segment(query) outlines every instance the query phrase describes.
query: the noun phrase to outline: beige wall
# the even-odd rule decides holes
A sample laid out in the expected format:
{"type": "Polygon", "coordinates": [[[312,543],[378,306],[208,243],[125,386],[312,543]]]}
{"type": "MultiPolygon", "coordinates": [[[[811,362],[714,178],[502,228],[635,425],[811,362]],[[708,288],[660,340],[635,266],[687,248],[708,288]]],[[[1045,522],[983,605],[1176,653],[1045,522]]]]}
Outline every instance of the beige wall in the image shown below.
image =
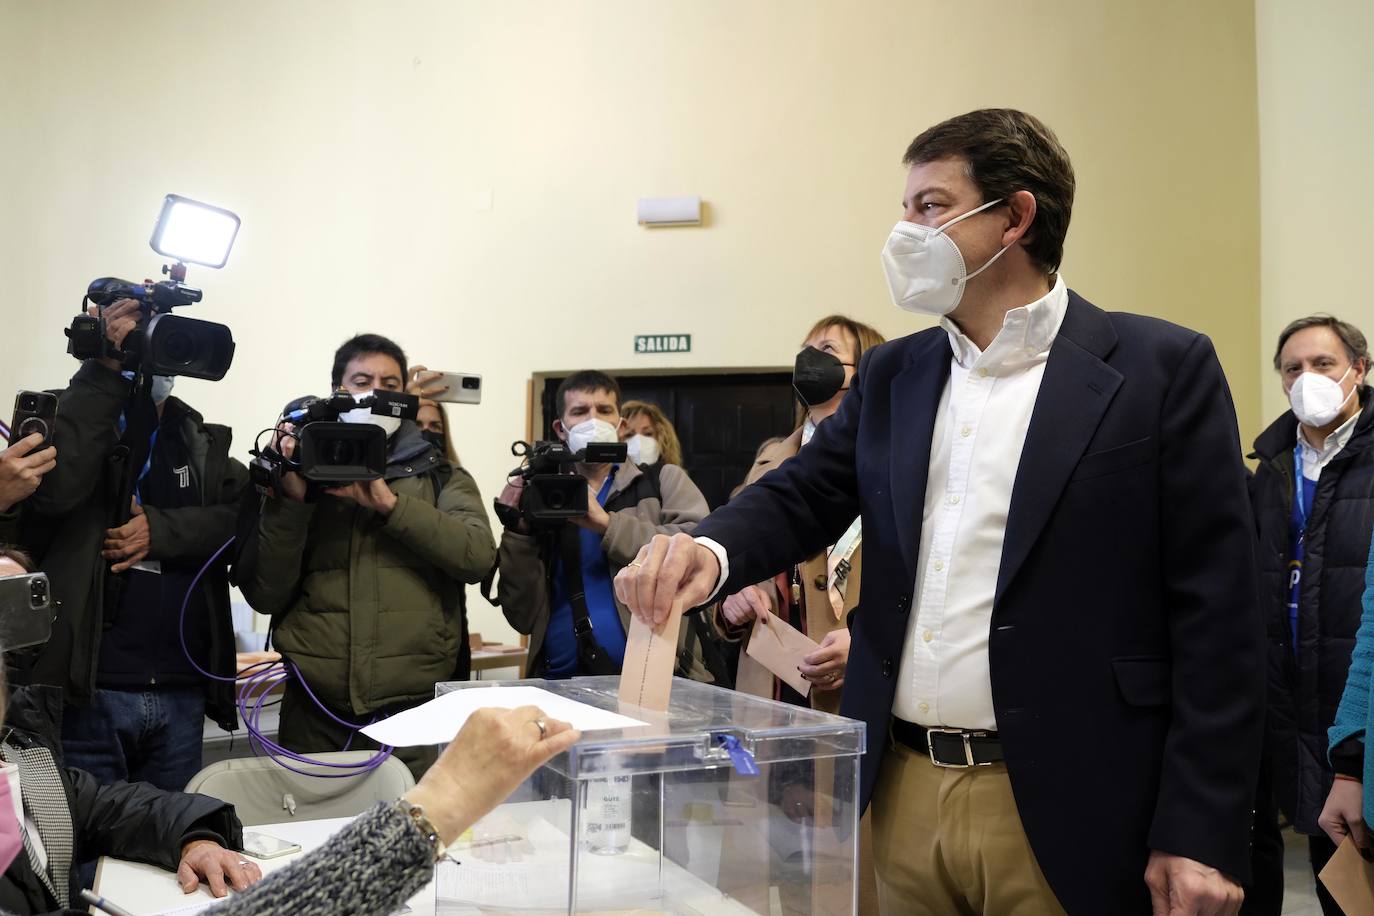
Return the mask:
{"type": "Polygon", "coordinates": [[[1374,136],[1374,5],[1365,0],[1256,0],[1256,21],[1261,173],[1261,284],[1260,361],[1263,418],[1271,420],[1288,408],[1271,360],[1279,332],[1291,320],[1316,312],[1329,312],[1352,322],[1374,338],[1374,303],[1364,271],[1372,257],[1367,202],[1374,136]]]}
{"type": "MultiPolygon", "coordinates": [[[[290,396],[325,390],[331,348],[355,330],[385,331],[428,365],[485,373],[486,403],[452,410],[460,452],[490,498],[512,463],[506,447],[524,429],[524,384],[534,370],[790,365],[798,339],[815,316],[842,309],[896,336],[923,326],[888,302],[877,255],[899,211],[904,144],[931,122],[978,106],[1020,106],[1044,117],[1074,156],[1080,187],[1064,272],[1072,285],[1101,306],[1175,319],[1212,334],[1233,381],[1242,427],[1252,433],[1260,417],[1255,378],[1258,241],[1254,11],[1249,0],[962,2],[771,0],[493,0],[489,2],[0,2],[0,100],[4,113],[0,171],[6,215],[0,233],[7,319],[0,389],[60,385],[74,368],[59,336],[90,277],[155,275],[159,262],[145,241],[162,193],[173,191],[233,208],[245,219],[240,241],[225,271],[191,270],[207,301],[189,312],[233,324],[240,356],[225,383],[181,382],[177,391],[214,419],[234,424],[239,453],[290,396]],[[634,223],[636,197],[701,194],[712,209],[709,228],[647,231],[634,223]],[[634,332],[691,332],[691,355],[634,357],[634,332]]],[[[505,623],[474,595],[476,627],[497,634],[505,623]]]]}

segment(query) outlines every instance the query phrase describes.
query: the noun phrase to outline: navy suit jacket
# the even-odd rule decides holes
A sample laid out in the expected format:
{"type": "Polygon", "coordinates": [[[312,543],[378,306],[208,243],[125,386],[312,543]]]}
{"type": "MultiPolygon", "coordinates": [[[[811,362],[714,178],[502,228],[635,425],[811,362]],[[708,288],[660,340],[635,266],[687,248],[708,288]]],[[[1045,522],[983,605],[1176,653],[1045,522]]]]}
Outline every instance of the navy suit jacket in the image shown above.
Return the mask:
{"type": "MultiPolygon", "coordinates": [[[[1210,339],[1154,318],[1102,311],[1071,291],[1066,315],[1049,355],[1014,483],[996,589],[989,640],[992,695],[1017,807],[1040,866],[1069,913],[1150,912],[1143,874],[1151,848],[1195,859],[1248,881],[1248,849],[1263,722],[1263,631],[1257,603],[1253,533],[1234,407],[1210,339]]],[[[804,450],[703,521],[694,533],[721,543],[731,563],[722,595],[761,580],[834,542],[858,514],[863,517],[864,563],[861,602],[855,613],[841,712],[868,723],[868,749],[862,761],[862,803],[868,805],[888,742],[896,677],[912,607],[933,424],[952,358],[947,333],[936,327],[865,352],[849,394],[804,450]]]]}

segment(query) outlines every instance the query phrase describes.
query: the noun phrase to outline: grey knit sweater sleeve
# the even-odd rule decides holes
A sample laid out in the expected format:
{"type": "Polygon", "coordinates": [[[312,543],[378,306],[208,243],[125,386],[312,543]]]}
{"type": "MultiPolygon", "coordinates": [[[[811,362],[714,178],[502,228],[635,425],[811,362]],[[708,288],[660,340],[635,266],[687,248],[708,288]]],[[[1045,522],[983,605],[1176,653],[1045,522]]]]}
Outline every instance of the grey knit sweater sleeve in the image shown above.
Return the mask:
{"type": "Polygon", "coordinates": [[[432,849],[412,822],[394,803],[379,802],[324,844],[252,887],[205,912],[214,916],[382,916],[393,913],[430,880],[433,874],[432,849]]]}

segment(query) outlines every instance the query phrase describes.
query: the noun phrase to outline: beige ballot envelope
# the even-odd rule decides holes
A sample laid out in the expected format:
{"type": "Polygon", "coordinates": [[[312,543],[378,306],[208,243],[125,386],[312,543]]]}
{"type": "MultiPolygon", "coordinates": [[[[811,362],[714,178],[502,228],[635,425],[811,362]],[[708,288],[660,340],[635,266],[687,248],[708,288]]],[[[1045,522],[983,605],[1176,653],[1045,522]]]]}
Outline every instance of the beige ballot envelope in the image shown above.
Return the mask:
{"type": "Polygon", "coordinates": [[[627,642],[618,695],[622,702],[649,710],[666,711],[669,702],[682,614],[681,602],[675,602],[663,624],[656,628],[645,623],[637,616],[632,617],[627,642]]]}
{"type": "Polygon", "coordinates": [[[747,647],[747,654],[803,696],[809,696],[812,683],[804,678],[798,668],[805,657],[818,648],[818,644],[782,619],[770,613],[767,624],[756,617],[747,647]]]}
{"type": "Polygon", "coordinates": [[[1374,914],[1374,864],[1365,860],[1352,840],[1347,835],[1318,877],[1346,914],[1374,914]]]}

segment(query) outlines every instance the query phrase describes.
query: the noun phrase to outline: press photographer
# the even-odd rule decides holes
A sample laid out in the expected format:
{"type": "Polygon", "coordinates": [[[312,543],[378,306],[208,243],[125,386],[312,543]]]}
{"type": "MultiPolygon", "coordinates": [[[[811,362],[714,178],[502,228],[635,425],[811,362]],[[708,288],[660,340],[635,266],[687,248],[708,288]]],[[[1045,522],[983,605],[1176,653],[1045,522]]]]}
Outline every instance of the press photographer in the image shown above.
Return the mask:
{"type": "MultiPolygon", "coordinates": [[[[709,511],[704,497],[680,467],[668,464],[642,468],[626,457],[618,436],[621,425],[619,384],[603,372],[587,370],[575,373],[563,381],[556,392],[558,442],[537,444],[528,453],[529,464],[509,478],[496,507],[504,527],[498,557],[497,599],[512,628],[529,636],[530,676],[558,677],[618,673],[623,662],[630,612],[614,597],[611,580],[656,533],[690,532],[709,511]]],[[[714,680],[702,663],[700,644],[693,627],[682,627],[676,673],[705,682],[714,680]]]]}
{"type": "Polygon", "coordinates": [[[229,458],[229,428],[206,423],[198,412],[170,394],[177,375],[218,381],[230,369],[235,345],[227,326],[171,314],[174,309],[202,301],[202,292],[185,285],[187,262],[218,268],[225,264],[240,222],[231,212],[167,194],[149,246],[174,262],[162,267],[169,279],[136,283],[105,276],[89,284],[81,313],[67,330],[68,352],[82,362],[66,389],[58,393],[51,441],[65,455],[26,504],[19,531],[51,579],[57,614],[49,643],[20,663],[19,672],[28,682],[62,686],[68,705],[62,720],[65,759],[103,781],[134,780],[178,790],[200,769],[203,722],[207,714],[228,730],[237,726],[231,693],[202,679],[191,660],[222,676],[235,671],[226,564],[209,561],[233,534],[237,507],[247,482],[246,468],[229,458]],[[200,586],[191,592],[191,582],[204,567],[200,586]]]}
{"type": "Polygon", "coordinates": [[[182,643],[182,602],[196,573],[232,535],[239,501],[247,482],[247,469],[229,456],[231,433],[227,427],[208,423],[187,403],[171,395],[174,377],[154,375],[145,394],[127,376],[123,345],[146,316],[143,302],[126,298],[102,310],[108,357],[85,360],[59,398],[52,440],[64,457],[26,504],[22,523],[23,541],[41,557],[40,568],[49,573],[59,612],[50,641],[37,654],[27,681],[64,686],[69,705],[63,717],[62,743],[67,760],[105,782],[134,779],[177,791],[200,769],[203,720],[207,714],[228,729],[237,725],[231,690],[198,676],[185,653],[216,674],[232,674],[234,646],[225,563],[213,565],[190,596],[184,615],[185,652],[182,643]]]}
{"type": "MultiPolygon", "coordinates": [[[[347,340],[335,353],[330,388],[369,402],[338,413],[331,400],[292,402],[293,421],[281,428],[272,449],[290,463],[273,470],[276,480],[236,563],[234,576],[255,610],[273,616],[273,643],[297,668],[322,709],[298,681],[288,680],[281,707],[279,742],[293,751],[307,753],[377,746],[342,722],[360,724],[433,698],[434,683],[455,678],[467,632],[461,600],[465,584],[477,582],[494,562],[495,546],[481,497],[471,476],[422,436],[413,420],[375,412],[370,398],[399,403],[405,389],[407,360],[401,348],[385,337],[369,333],[347,340]],[[371,440],[384,442],[380,475],[367,477],[371,440]]],[[[433,760],[432,749],[412,748],[397,752],[418,777],[433,760]]]]}

